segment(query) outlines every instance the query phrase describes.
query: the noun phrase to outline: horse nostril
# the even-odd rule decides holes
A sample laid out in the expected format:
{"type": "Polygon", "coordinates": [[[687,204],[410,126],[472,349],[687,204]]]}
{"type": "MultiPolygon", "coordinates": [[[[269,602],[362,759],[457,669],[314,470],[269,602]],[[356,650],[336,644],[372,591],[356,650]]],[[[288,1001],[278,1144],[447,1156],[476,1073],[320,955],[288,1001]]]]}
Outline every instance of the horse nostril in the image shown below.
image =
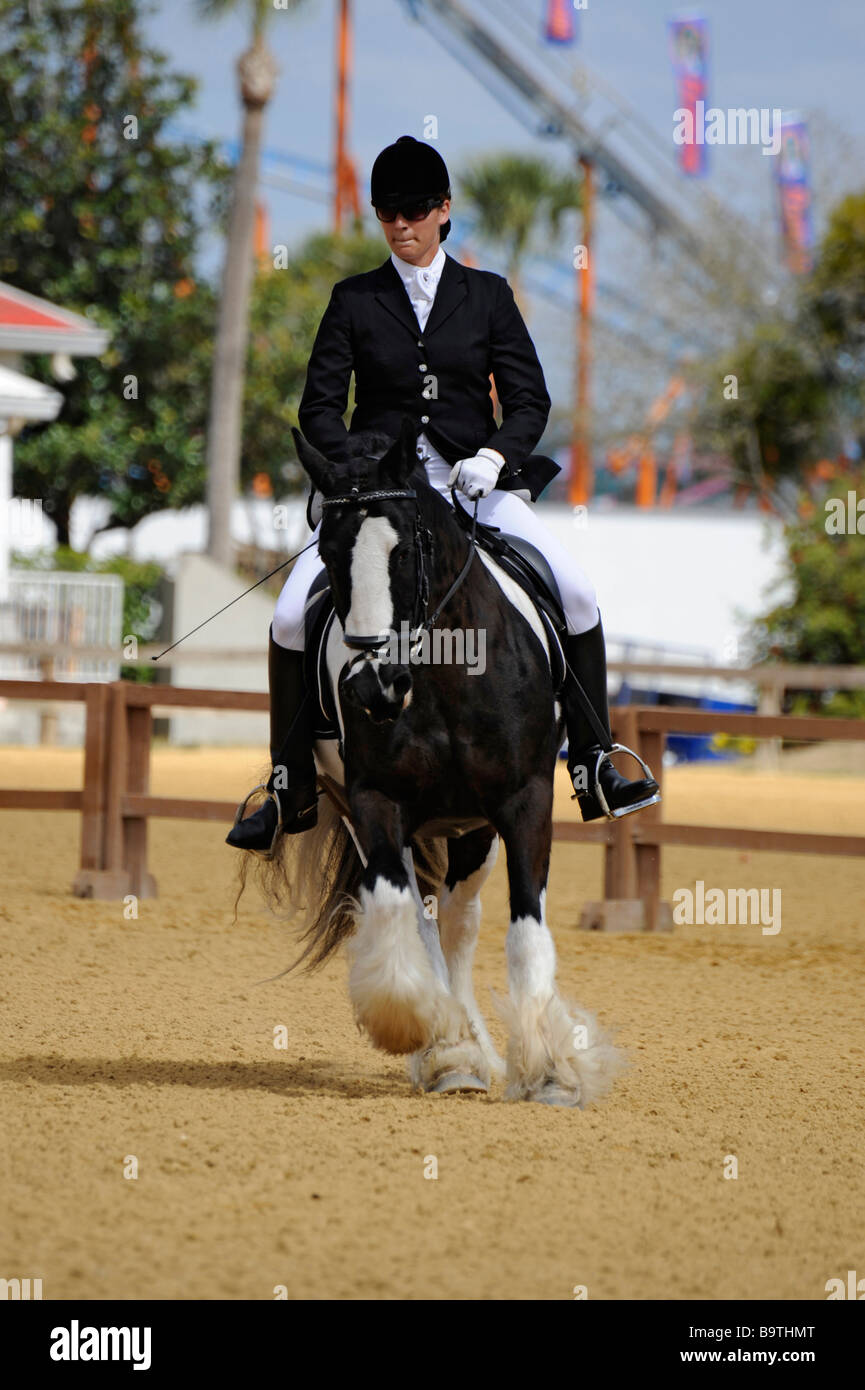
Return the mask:
{"type": "Polygon", "coordinates": [[[412,679],[409,671],[400,671],[396,675],[392,684],[395,693],[402,699],[412,687],[412,679]]]}
{"type": "Polygon", "coordinates": [[[382,690],[386,697],[400,704],[412,686],[412,678],[410,673],[406,668],[393,665],[383,665],[380,669],[379,674],[382,690]]]}

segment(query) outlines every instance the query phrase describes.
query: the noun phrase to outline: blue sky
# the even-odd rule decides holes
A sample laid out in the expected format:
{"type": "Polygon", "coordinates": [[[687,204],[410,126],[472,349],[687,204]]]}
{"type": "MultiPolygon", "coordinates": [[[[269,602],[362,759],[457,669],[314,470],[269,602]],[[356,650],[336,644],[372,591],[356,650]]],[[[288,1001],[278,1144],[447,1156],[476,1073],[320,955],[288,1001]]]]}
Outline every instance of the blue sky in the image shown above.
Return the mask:
{"type": "MultiPolygon", "coordinates": [[[[746,105],[822,110],[839,125],[865,137],[865,109],[861,100],[865,39],[865,5],[856,0],[706,0],[699,8],[711,22],[711,102],[724,107],[746,105]]],[[[354,0],[353,146],[365,188],[371,161],[380,148],[402,133],[422,134],[421,118],[432,111],[439,117],[439,147],[454,167],[466,156],[506,146],[549,152],[555,143],[532,135],[395,0],[354,0]]],[[[674,99],[664,24],[677,7],[658,0],[592,0],[579,17],[581,40],[574,52],[620,92],[661,140],[670,140],[674,99]]],[[[332,153],[333,48],[335,0],[306,0],[294,14],[275,11],[269,39],[282,69],[265,136],[268,146],[328,162],[332,153]]],[[[238,17],[207,25],[198,18],[193,0],[161,0],[146,27],[153,41],[202,82],[194,123],[202,133],[234,139],[239,129],[232,62],[245,43],[246,27],[238,17]]],[[[288,236],[320,224],[321,212],[300,198],[270,193],[275,233],[288,236]]],[[[526,15],[542,14],[545,0],[516,0],[526,15]]]]}
{"type": "MultiPolygon", "coordinates": [[[[701,12],[710,21],[710,103],[721,107],[752,106],[797,110],[828,125],[814,145],[816,185],[837,192],[865,184],[865,166],[842,160],[833,130],[848,132],[865,148],[865,108],[861,100],[865,31],[865,0],[710,0],[686,10],[659,0],[592,0],[579,15],[580,41],[573,52],[630,104],[644,132],[655,140],[673,172],[673,112],[676,102],[667,46],[666,22],[673,14],[701,12]]],[[[369,167],[377,152],[403,132],[423,136],[422,119],[432,112],[439,119],[438,147],[455,173],[468,158],[503,149],[519,149],[567,160],[568,146],[527,130],[472,73],[468,72],[398,0],[354,0],[354,63],[351,144],[358,165],[363,206],[367,206],[369,167]]],[[[306,0],[295,13],[274,12],[269,39],[281,70],[265,133],[265,146],[327,164],[333,156],[333,60],[336,0],[306,0]]],[[[215,24],[199,20],[193,0],[159,0],[145,26],[151,41],[202,83],[196,108],[184,122],[201,134],[235,140],[240,127],[233,64],[247,42],[246,11],[215,24]]],[[[776,237],[769,164],[755,148],[712,150],[712,176],[707,185],[756,217],[761,239],[776,237]]],[[[267,188],[272,241],[294,244],[309,232],[329,225],[330,205],[267,188]]],[[[555,314],[541,303],[532,321],[545,362],[556,355],[555,314]]],[[[483,12],[518,10],[540,25],[546,0],[474,0],[483,12]]],[[[616,237],[603,238],[608,258],[602,269],[611,280],[627,281],[627,260],[616,237]]],[[[555,254],[567,263],[573,238],[569,228],[555,254]]],[[[818,226],[830,197],[816,206],[818,226]]]]}

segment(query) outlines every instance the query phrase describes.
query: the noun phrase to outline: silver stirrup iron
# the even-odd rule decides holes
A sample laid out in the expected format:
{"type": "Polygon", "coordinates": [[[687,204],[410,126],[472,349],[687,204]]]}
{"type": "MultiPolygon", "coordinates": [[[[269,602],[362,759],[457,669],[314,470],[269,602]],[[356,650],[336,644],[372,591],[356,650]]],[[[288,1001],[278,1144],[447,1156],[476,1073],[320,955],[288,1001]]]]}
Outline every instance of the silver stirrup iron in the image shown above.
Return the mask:
{"type": "Polygon", "coordinates": [[[271,860],[274,856],[275,848],[282,829],[283,821],[279,799],[272,790],[269,790],[265,782],[254,787],[239,806],[235,817],[234,826],[238,825],[244,818],[244,814],[247,806],[252,797],[260,790],[266,791],[268,797],[274,801],[277,809],[277,825],[270,846],[268,850],[250,849],[246,851],[266,860],[271,860]]]}
{"type": "Polygon", "coordinates": [[[659,791],[645,799],[611,811],[599,781],[599,772],[604,759],[610,759],[612,754],[618,752],[625,752],[638,762],[647,778],[653,778],[653,774],[645,761],[633,750],[622,744],[614,743],[608,751],[601,750],[596,762],[594,778],[596,797],[607,819],[615,819],[659,803],[661,798],[659,791]]]}

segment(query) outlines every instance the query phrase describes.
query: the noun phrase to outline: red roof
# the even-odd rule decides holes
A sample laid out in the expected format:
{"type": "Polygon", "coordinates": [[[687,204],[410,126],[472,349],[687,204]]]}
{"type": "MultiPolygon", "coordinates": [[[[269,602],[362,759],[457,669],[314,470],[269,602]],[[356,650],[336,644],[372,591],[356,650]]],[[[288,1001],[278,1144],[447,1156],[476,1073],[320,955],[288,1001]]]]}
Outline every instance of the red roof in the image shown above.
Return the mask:
{"type": "Polygon", "coordinates": [[[0,325],[19,326],[23,325],[68,331],[69,321],[57,316],[53,316],[21,302],[17,302],[6,295],[0,293],[0,325]]]}
{"type": "Polygon", "coordinates": [[[111,334],[85,317],[24,291],[6,282],[0,282],[0,354],[63,353],[73,356],[99,356],[107,349],[111,334]]]}

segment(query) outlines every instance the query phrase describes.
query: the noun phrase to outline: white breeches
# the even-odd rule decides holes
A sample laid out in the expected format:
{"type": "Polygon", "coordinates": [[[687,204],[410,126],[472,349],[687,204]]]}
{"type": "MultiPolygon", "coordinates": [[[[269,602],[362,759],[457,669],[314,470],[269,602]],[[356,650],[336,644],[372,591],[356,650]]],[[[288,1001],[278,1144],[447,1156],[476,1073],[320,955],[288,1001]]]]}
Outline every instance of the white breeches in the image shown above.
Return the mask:
{"type": "MultiPolygon", "coordinates": [[[[534,508],[512,493],[496,489],[478,504],[478,519],[496,526],[505,532],[520,536],[538,548],[550,563],[559,588],[570,634],[575,635],[589,630],[598,623],[599,613],[593,586],[570,552],[543,524],[534,508]]],[[[322,568],[317,545],[304,552],[295,563],[277,601],[272,627],[273,641],[286,648],[302,650],[304,643],[304,610],[309,589],[322,568]]],[[[436,462],[426,462],[427,480],[451,503],[447,482],[449,467],[436,462]]],[[[470,510],[474,505],[461,499],[470,510]]],[[[317,526],[312,539],[319,535],[317,526]]]]}

